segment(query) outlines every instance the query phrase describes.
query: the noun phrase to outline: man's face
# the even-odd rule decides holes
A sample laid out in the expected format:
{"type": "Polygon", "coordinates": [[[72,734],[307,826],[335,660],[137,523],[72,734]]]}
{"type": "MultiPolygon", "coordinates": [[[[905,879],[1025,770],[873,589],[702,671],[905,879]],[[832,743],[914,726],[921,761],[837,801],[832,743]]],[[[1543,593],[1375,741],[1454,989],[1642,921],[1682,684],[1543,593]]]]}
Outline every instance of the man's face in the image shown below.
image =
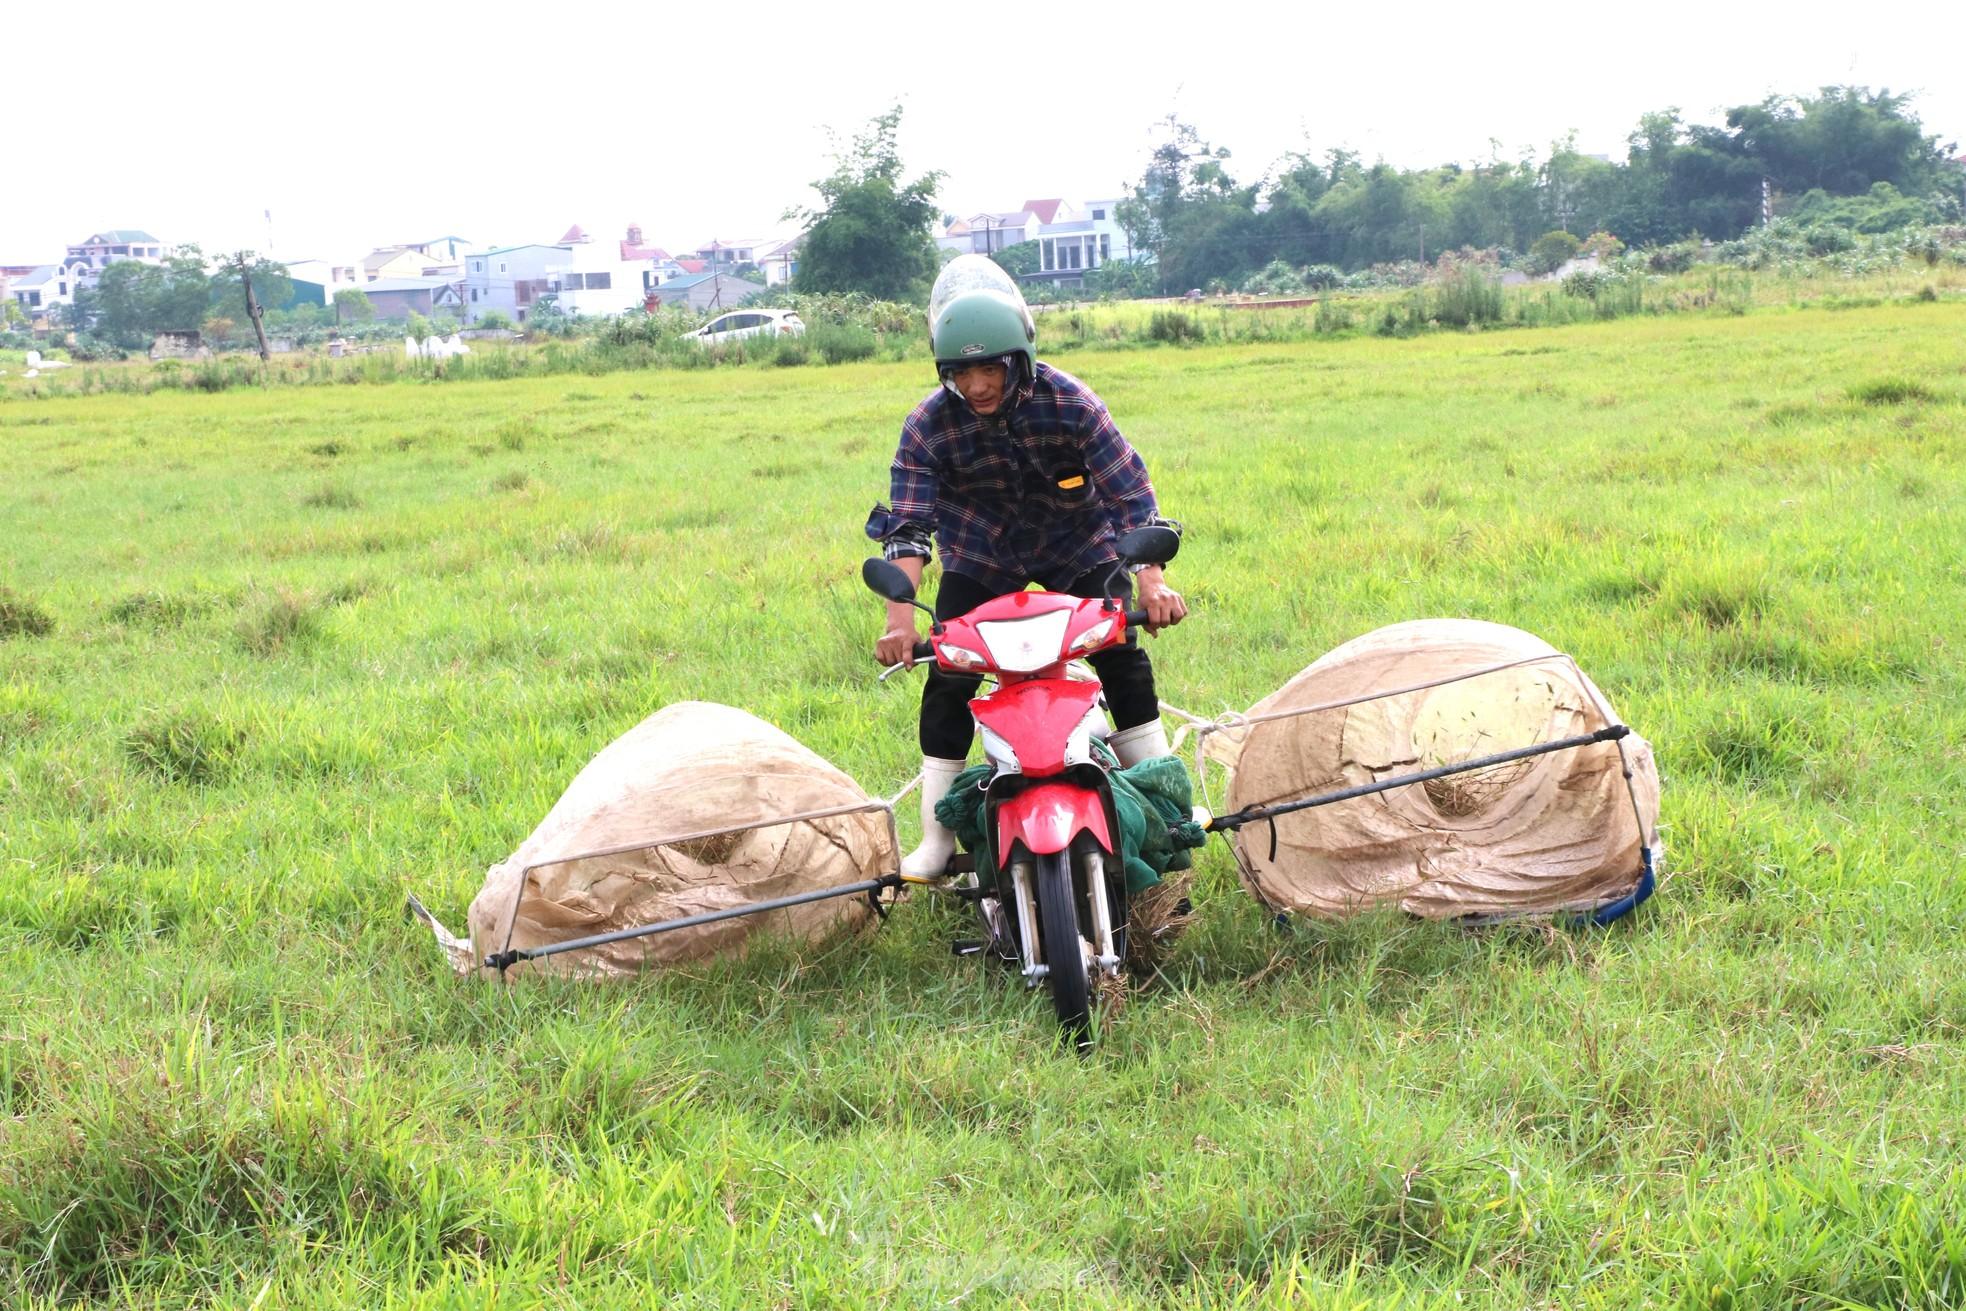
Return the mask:
{"type": "Polygon", "coordinates": [[[985,416],[994,414],[1002,404],[1007,370],[1001,362],[989,362],[963,366],[953,371],[951,378],[953,385],[977,414],[985,416]]]}

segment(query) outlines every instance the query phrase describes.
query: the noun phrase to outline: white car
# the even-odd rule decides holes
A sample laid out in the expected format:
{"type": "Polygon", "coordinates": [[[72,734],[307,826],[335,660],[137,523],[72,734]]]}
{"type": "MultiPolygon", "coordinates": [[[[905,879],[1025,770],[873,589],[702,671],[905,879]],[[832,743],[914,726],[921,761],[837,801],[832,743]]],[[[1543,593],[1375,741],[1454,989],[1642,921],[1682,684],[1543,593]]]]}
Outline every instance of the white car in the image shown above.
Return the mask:
{"type": "Polygon", "coordinates": [[[738,310],[718,316],[690,335],[702,345],[712,346],[755,336],[803,335],[806,327],[796,312],[780,309],[738,310]]]}

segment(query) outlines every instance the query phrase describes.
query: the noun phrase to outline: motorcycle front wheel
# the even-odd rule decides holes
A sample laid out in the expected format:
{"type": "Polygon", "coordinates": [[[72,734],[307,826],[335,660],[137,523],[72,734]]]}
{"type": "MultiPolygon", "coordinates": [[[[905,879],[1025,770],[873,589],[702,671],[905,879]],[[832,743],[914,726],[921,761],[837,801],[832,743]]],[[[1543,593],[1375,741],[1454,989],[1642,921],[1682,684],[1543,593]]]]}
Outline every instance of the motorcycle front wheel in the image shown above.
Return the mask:
{"type": "Polygon", "coordinates": [[[1091,1046],[1090,985],[1081,940],[1071,860],[1067,852],[1038,855],[1036,863],[1036,899],[1038,903],[1039,931],[1050,990],[1058,1021],[1075,1046],[1082,1050],[1091,1046]]]}

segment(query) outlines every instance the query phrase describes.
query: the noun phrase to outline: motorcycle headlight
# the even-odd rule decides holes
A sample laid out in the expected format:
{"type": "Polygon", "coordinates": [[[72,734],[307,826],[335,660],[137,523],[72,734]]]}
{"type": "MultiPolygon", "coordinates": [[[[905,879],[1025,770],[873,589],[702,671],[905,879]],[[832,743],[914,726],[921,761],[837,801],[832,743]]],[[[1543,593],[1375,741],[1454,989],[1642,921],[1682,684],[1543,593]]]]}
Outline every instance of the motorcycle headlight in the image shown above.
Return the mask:
{"type": "Polygon", "coordinates": [[[1088,629],[1073,641],[1068,650],[1068,654],[1075,655],[1091,651],[1099,647],[1111,633],[1114,625],[1112,619],[1106,619],[1088,629]]]}
{"type": "Polygon", "coordinates": [[[939,654],[951,664],[963,669],[978,669],[987,668],[988,662],[984,656],[968,649],[947,644],[941,644],[937,648],[939,654]]]}
{"type": "Polygon", "coordinates": [[[1018,673],[1036,672],[1063,659],[1062,642],[1072,614],[1069,610],[1058,610],[1021,619],[980,622],[975,626],[988,647],[998,669],[1018,673]]]}

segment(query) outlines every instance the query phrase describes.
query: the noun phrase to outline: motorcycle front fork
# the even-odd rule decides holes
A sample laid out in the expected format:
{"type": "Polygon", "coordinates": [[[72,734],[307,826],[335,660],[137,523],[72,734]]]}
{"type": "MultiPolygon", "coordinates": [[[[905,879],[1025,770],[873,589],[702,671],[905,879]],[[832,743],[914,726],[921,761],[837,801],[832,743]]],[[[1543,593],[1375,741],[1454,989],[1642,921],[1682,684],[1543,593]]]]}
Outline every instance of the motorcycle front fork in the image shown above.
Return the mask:
{"type": "MultiPolygon", "coordinates": [[[[1087,904],[1090,908],[1092,936],[1090,962],[1109,975],[1118,975],[1120,963],[1116,948],[1113,919],[1104,866],[1105,853],[1089,845],[1072,867],[1083,871],[1087,904]]],[[[1035,862],[1028,858],[1012,860],[1010,870],[1014,907],[1024,962],[1022,971],[1028,987],[1035,987],[1049,974],[1051,963],[1045,961],[1037,928],[1034,890],[1035,862]]],[[[1086,947],[1083,925],[1080,938],[1082,950],[1086,947]]]]}

